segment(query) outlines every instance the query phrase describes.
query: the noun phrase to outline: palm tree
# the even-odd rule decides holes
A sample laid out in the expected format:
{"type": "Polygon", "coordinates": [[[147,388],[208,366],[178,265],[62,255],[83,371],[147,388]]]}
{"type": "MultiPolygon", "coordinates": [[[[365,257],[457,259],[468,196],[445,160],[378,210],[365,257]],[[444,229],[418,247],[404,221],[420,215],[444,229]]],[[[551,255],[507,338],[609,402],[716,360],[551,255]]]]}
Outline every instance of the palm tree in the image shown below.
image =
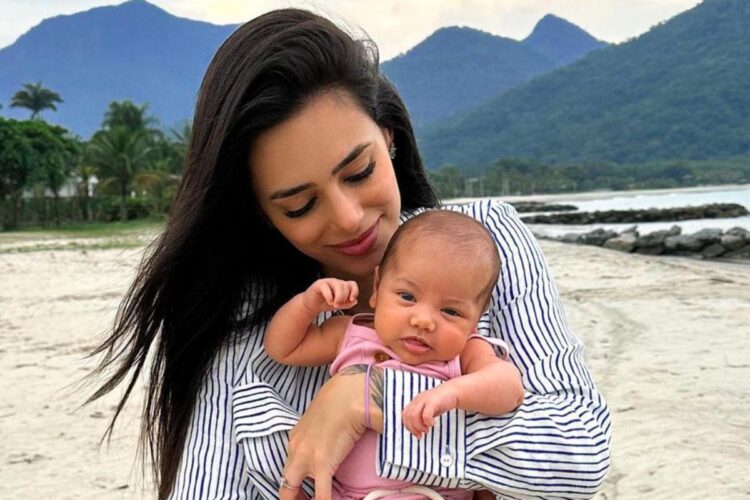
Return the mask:
{"type": "Polygon", "coordinates": [[[17,92],[12,98],[11,107],[22,107],[31,110],[31,119],[41,119],[41,111],[48,109],[57,110],[56,103],[62,103],[63,101],[59,94],[49,89],[43,87],[41,82],[31,83],[24,84],[23,89],[17,92]]]}
{"type": "Polygon", "coordinates": [[[148,104],[139,106],[128,100],[123,101],[114,101],[110,102],[104,118],[103,127],[106,129],[111,129],[117,127],[124,127],[133,131],[140,130],[147,131],[150,135],[159,131],[153,127],[157,124],[157,119],[147,114],[148,104]]]}
{"type": "Polygon", "coordinates": [[[121,126],[115,126],[114,128],[103,130],[94,135],[88,146],[87,156],[92,165],[96,166],[99,179],[99,187],[105,189],[111,185],[116,186],[120,197],[120,220],[127,221],[127,199],[133,189],[133,184],[137,173],[147,165],[151,149],[148,144],[147,136],[145,130],[134,130],[121,126]]]}
{"type": "Polygon", "coordinates": [[[89,222],[93,221],[93,212],[91,202],[91,187],[94,183],[97,171],[96,167],[89,162],[85,155],[80,155],[78,162],[75,166],[73,172],[79,199],[83,201],[83,217],[89,222]]]}

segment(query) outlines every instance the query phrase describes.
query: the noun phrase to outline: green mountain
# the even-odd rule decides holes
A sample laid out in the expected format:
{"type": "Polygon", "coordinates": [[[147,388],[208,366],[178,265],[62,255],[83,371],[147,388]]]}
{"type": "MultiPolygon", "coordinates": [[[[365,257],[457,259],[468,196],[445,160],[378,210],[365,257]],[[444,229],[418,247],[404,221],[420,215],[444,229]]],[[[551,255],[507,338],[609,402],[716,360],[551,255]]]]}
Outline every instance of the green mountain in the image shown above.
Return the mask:
{"type": "Polygon", "coordinates": [[[536,76],[550,71],[605,45],[568,21],[549,15],[541,20],[527,39],[519,41],[494,35],[471,28],[459,27],[441,28],[406,53],[381,64],[382,70],[396,86],[407,105],[417,127],[429,124],[471,107],[504,91],[527,81],[536,76]]]}
{"type": "Polygon", "coordinates": [[[674,159],[700,160],[733,158],[750,154],[750,3],[746,0],[706,0],[701,4],[630,42],[601,49],[575,62],[511,90],[468,111],[439,123],[420,134],[420,144],[428,165],[433,169],[446,164],[467,165],[486,165],[500,158],[525,157],[551,163],[605,161],[620,163],[638,163],[674,159]]]}
{"type": "Polygon", "coordinates": [[[526,46],[545,56],[554,62],[556,66],[566,65],[592,51],[607,45],[606,43],[596,39],[579,27],[563,19],[548,13],[536,25],[533,31],[522,43],[526,46]]]}
{"type": "Polygon", "coordinates": [[[3,107],[0,113],[5,116],[20,119],[29,118],[28,110],[9,107],[10,99],[25,83],[41,81],[45,86],[59,93],[64,101],[55,112],[44,112],[44,119],[87,137],[100,127],[109,101],[129,99],[139,104],[149,103],[149,112],[159,117],[163,126],[171,127],[191,117],[200,81],[214,52],[236,27],[232,25],[222,26],[176,17],[144,0],[129,0],[119,5],[99,7],[75,14],[57,16],[43,21],[23,35],[13,44],[0,50],[0,101],[3,107]]]}

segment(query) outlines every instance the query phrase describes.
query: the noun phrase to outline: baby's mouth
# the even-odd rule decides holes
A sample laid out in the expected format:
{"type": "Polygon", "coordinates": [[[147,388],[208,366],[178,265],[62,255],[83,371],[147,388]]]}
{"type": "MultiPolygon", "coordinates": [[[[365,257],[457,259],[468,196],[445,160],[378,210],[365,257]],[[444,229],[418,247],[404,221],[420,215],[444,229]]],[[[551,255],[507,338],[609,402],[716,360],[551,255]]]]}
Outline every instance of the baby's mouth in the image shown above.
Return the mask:
{"type": "Polygon", "coordinates": [[[410,336],[412,337],[406,337],[401,339],[403,345],[405,349],[409,352],[413,354],[422,354],[427,351],[431,349],[431,346],[422,339],[418,337],[410,336]]]}

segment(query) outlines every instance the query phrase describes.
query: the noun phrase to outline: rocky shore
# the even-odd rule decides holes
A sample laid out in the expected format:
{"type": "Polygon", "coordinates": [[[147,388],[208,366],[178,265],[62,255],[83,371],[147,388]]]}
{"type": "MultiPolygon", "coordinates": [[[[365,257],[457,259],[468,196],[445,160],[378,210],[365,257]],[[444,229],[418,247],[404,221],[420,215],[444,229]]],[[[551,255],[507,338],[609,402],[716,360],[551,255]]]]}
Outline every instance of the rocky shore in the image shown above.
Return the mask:
{"type": "Polygon", "coordinates": [[[722,258],[731,259],[750,259],[750,231],[737,227],[730,229],[725,232],[720,229],[707,228],[692,234],[683,235],[680,226],[674,226],[668,230],[657,231],[641,235],[635,226],[619,233],[611,230],[598,229],[585,233],[571,233],[555,239],[563,242],[597,246],[628,253],[634,253],[650,255],[675,255],[696,257],[706,259],[722,258]]]}
{"type": "Polygon", "coordinates": [[[518,213],[545,212],[563,212],[576,211],[578,207],[568,204],[552,204],[541,202],[530,201],[528,202],[511,202],[510,204],[515,208],[518,213]]]}
{"type": "MultiPolygon", "coordinates": [[[[729,218],[745,216],[750,214],[744,206],[734,203],[715,204],[659,209],[653,208],[642,210],[613,210],[589,212],[569,212],[544,215],[538,215],[522,217],[523,221],[528,224],[574,224],[578,225],[600,223],[636,223],[723,218],[729,218]]],[[[549,211],[553,209],[540,207],[534,212],[549,211]]]]}

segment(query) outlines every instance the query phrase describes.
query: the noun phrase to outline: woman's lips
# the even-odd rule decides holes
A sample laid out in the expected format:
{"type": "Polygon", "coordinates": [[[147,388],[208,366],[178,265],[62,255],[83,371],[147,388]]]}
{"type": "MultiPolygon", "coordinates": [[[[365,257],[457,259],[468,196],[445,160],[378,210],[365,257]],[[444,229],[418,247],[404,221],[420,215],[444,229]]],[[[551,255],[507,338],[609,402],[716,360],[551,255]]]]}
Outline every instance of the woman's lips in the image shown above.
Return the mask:
{"type": "Polygon", "coordinates": [[[369,252],[376,243],[378,234],[379,218],[372,226],[356,239],[343,243],[331,246],[334,248],[344,254],[350,256],[360,256],[369,252]]]}

